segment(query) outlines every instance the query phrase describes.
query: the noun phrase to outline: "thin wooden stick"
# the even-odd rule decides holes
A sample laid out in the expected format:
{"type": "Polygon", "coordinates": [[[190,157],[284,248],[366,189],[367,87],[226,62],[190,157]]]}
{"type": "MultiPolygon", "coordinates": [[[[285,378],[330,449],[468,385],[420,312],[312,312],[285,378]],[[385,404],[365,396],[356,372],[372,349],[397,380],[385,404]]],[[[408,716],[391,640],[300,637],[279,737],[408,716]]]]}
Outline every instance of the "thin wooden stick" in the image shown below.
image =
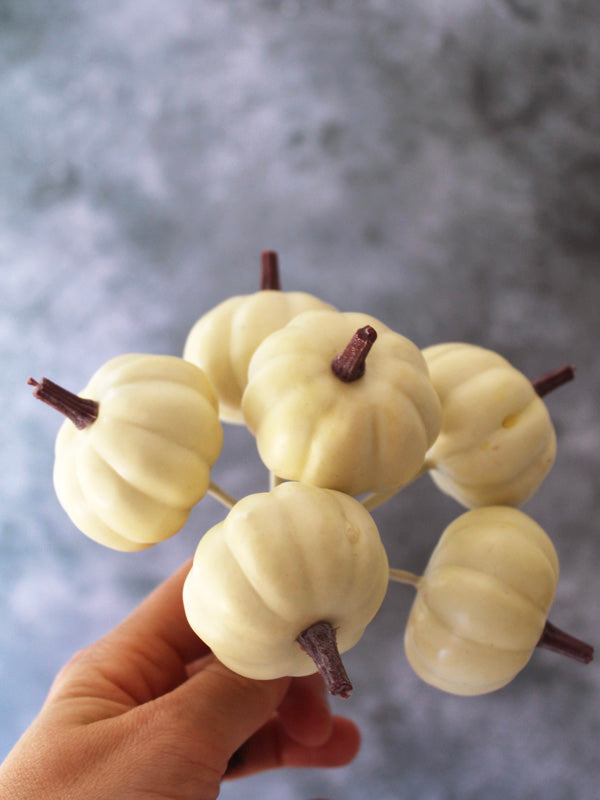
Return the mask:
{"type": "Polygon", "coordinates": [[[365,498],[363,499],[362,504],[366,510],[371,511],[393,498],[403,487],[399,487],[387,492],[375,492],[370,494],[365,498]]]}
{"type": "Polygon", "coordinates": [[[374,492],[366,496],[362,501],[362,505],[369,511],[373,510],[391,499],[403,489],[410,485],[427,472],[428,472],[432,465],[426,460],[420,470],[406,483],[401,486],[385,492],[374,492]]]}
{"type": "Polygon", "coordinates": [[[212,481],[209,483],[208,493],[211,495],[225,506],[230,509],[237,503],[237,500],[212,481]]]}
{"type": "Polygon", "coordinates": [[[285,481],[281,478],[274,473],[269,471],[269,491],[275,488],[285,481]]]}
{"type": "Polygon", "coordinates": [[[390,568],[389,573],[389,580],[417,587],[421,579],[421,576],[415,574],[404,570],[398,569],[390,568]]]}

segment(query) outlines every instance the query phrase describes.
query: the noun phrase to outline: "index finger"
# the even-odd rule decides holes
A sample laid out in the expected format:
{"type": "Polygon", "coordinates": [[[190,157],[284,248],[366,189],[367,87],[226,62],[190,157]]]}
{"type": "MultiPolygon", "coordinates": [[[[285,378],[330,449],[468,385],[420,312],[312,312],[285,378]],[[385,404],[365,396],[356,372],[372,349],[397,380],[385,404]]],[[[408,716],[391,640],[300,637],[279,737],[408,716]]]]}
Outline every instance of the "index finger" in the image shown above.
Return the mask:
{"type": "Polygon", "coordinates": [[[161,584],[121,623],[104,637],[105,645],[112,650],[121,648],[124,642],[145,642],[149,646],[158,646],[167,645],[178,657],[183,666],[208,653],[209,649],[191,628],[187,620],[184,609],[182,595],[183,584],[192,564],[192,559],[189,559],[172,575],[161,584]]]}
{"type": "Polygon", "coordinates": [[[191,566],[191,558],[150,594],[125,620],[99,640],[77,654],[58,676],[53,686],[52,695],[56,698],[60,697],[62,688],[72,696],[74,686],[80,686],[87,696],[92,694],[99,699],[112,695],[115,687],[124,699],[124,704],[131,707],[159,697],[187,680],[186,664],[210,652],[208,647],[189,626],[183,606],[182,591],[184,581],[191,566]],[[90,675],[97,677],[91,682],[90,675]]]}

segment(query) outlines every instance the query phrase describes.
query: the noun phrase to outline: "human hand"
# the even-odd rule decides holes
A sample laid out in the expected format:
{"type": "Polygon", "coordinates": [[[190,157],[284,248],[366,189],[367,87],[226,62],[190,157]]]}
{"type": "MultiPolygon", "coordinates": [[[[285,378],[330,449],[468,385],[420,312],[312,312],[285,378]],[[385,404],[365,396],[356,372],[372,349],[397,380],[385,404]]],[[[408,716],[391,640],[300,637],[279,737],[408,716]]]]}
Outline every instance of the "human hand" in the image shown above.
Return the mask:
{"type": "Polygon", "coordinates": [[[189,562],[158,588],[128,617],[100,640],[76,654],[58,674],[39,715],[0,767],[0,795],[7,800],[98,800],[108,798],[123,800],[211,800],[218,796],[223,777],[240,777],[278,766],[313,767],[340,766],[352,760],[359,747],[359,732],[352,721],[331,715],[321,676],[257,681],[241,677],[222,665],[188,626],[180,593],[190,566],[189,562]]]}

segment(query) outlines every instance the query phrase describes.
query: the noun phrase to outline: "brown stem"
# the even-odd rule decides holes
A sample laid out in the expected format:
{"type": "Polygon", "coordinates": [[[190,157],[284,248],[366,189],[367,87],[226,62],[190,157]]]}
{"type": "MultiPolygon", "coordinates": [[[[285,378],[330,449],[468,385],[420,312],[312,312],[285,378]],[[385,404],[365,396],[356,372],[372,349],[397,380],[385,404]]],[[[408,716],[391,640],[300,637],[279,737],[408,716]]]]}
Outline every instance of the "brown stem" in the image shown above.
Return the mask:
{"type": "Polygon", "coordinates": [[[377,337],[377,331],[368,325],[357,330],[343,352],[336,356],[331,363],[331,369],[338,378],[344,382],[352,382],[360,378],[364,375],[366,358],[371,348],[377,337]]]}
{"type": "Polygon", "coordinates": [[[33,396],[49,405],[62,413],[80,430],[87,428],[97,420],[99,410],[99,403],[94,400],[79,397],[48,379],[44,378],[39,382],[32,378],[28,378],[28,385],[34,386],[33,396]]]}
{"type": "Polygon", "coordinates": [[[335,629],[330,623],[323,621],[314,624],[301,633],[296,639],[303,650],[312,658],[330,693],[345,698],[349,697],[353,688],[341,659],[337,646],[335,629]]]}
{"type": "Polygon", "coordinates": [[[541,637],[537,644],[538,647],[550,650],[571,658],[583,663],[587,664],[591,662],[594,656],[594,647],[574,637],[558,628],[548,621],[547,621],[541,637]]]}
{"type": "Polygon", "coordinates": [[[261,253],[261,290],[281,290],[280,282],[278,254],[272,250],[267,250],[261,253]]]}
{"type": "Polygon", "coordinates": [[[572,380],[575,375],[575,369],[570,365],[566,364],[546,373],[531,382],[537,394],[542,397],[562,385],[572,380]]]}

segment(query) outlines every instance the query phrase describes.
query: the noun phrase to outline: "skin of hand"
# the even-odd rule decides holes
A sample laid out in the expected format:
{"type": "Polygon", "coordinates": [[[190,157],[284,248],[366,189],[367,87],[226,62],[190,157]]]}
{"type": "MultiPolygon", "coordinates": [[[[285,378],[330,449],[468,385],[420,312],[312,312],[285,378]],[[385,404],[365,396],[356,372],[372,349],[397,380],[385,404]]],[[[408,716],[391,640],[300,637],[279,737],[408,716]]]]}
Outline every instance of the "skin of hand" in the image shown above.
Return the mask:
{"type": "Polygon", "coordinates": [[[211,800],[219,795],[222,779],[236,778],[277,767],[329,767],[345,765],[355,757],[360,744],[359,731],[348,718],[332,716],[320,675],[259,681],[238,676],[221,664],[188,626],[180,594],[190,561],[154,591],[128,618],[101,639],[77,653],[58,674],[39,714],[0,767],[0,796],[5,800],[98,800],[110,797],[124,800],[211,800]]]}

